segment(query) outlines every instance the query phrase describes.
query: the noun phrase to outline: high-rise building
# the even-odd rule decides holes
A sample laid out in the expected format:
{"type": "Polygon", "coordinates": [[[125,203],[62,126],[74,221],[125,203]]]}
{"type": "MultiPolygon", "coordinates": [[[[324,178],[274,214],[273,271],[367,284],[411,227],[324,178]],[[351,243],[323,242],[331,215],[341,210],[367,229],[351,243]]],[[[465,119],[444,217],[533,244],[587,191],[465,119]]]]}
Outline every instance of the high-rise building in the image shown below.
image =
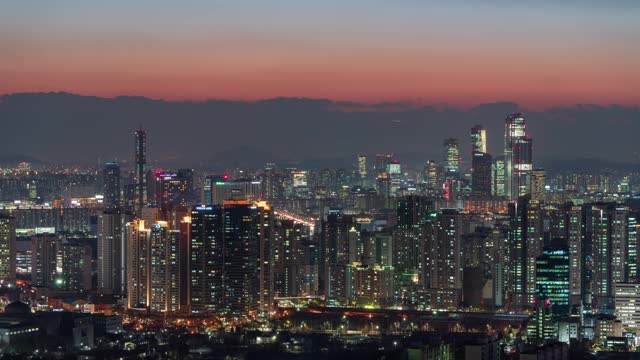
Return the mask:
{"type": "Polygon", "coordinates": [[[570,274],[569,251],[566,246],[550,246],[544,248],[542,255],[538,256],[536,262],[536,294],[537,301],[542,302],[548,300],[551,307],[551,311],[553,315],[560,317],[569,315],[570,282],[570,274]]]}
{"type": "Polygon", "coordinates": [[[259,307],[259,290],[260,286],[258,261],[259,257],[259,243],[257,227],[259,212],[248,200],[228,200],[223,203],[223,255],[224,267],[223,271],[224,287],[224,301],[223,305],[227,313],[236,315],[247,314],[257,311],[259,307]]]}
{"type": "Polygon", "coordinates": [[[513,305],[518,308],[532,308],[535,302],[536,290],[536,258],[543,253],[543,223],[541,217],[540,203],[529,196],[523,196],[516,202],[509,204],[509,214],[510,218],[509,229],[510,259],[509,264],[510,291],[513,305]]]}
{"type": "Polygon", "coordinates": [[[471,137],[472,153],[487,153],[487,145],[486,130],[483,126],[479,125],[475,125],[475,126],[471,128],[471,137]]]}
{"type": "Polygon", "coordinates": [[[147,138],[146,131],[141,128],[135,131],[135,160],[134,183],[134,190],[135,202],[134,210],[138,213],[140,213],[143,207],[147,206],[147,177],[146,152],[147,138]]]}
{"type": "Polygon", "coordinates": [[[413,195],[410,195],[399,198],[397,201],[397,219],[398,217],[397,226],[403,229],[408,229],[425,223],[430,213],[435,210],[435,206],[433,200],[424,196],[413,195]]]}
{"type": "Polygon", "coordinates": [[[61,239],[52,234],[44,234],[31,237],[31,256],[32,254],[31,265],[32,269],[31,274],[32,283],[36,286],[47,287],[53,288],[57,286],[62,285],[62,281],[56,281],[58,253],[60,246],[61,239]]]}
{"type": "Polygon", "coordinates": [[[544,169],[533,169],[531,172],[531,176],[530,191],[532,198],[541,202],[544,201],[545,189],[545,183],[546,173],[544,169]]]}
{"type": "Polygon", "coordinates": [[[124,285],[125,273],[123,273],[125,263],[124,256],[125,245],[122,226],[123,222],[123,214],[118,210],[105,210],[98,215],[97,228],[97,288],[99,292],[106,294],[123,294],[126,289],[124,285]]]}
{"type": "MultiPolygon", "coordinates": [[[[204,198],[205,204],[218,205],[222,205],[225,200],[245,200],[252,202],[260,199],[262,196],[261,182],[245,179],[240,179],[232,181],[229,180],[228,176],[210,177],[210,198],[204,198]]],[[[205,192],[206,197],[209,192],[205,192]]]]}
{"type": "Polygon", "coordinates": [[[437,189],[439,186],[438,171],[438,167],[437,163],[433,160],[428,160],[424,169],[424,180],[428,185],[430,189],[437,189]]]}
{"type": "Polygon", "coordinates": [[[615,283],[615,315],[617,319],[622,322],[623,331],[627,332],[636,333],[640,330],[640,306],[637,305],[640,303],[640,283],[615,283]]]}
{"type": "Polygon", "coordinates": [[[528,193],[530,189],[530,181],[529,176],[532,169],[532,143],[531,139],[527,137],[525,126],[525,116],[521,113],[512,113],[505,119],[505,147],[504,151],[505,161],[505,189],[506,195],[513,200],[528,193]]]}
{"type": "Polygon", "coordinates": [[[144,220],[135,220],[127,224],[128,234],[127,276],[128,284],[128,308],[145,308],[156,312],[177,311],[180,303],[179,298],[180,281],[179,270],[179,231],[169,229],[167,221],[158,221],[147,227],[144,220]]]}
{"type": "Polygon", "coordinates": [[[92,267],[91,263],[92,255],[92,251],[89,244],[76,241],[67,240],[58,243],[57,255],[56,287],[69,291],[90,291],[92,287],[92,267]]]}
{"type": "Polygon", "coordinates": [[[5,280],[11,280],[15,279],[16,275],[16,218],[0,212],[0,281],[5,280]]]}
{"type": "Polygon", "coordinates": [[[275,246],[274,215],[273,210],[270,204],[265,201],[255,201],[252,208],[256,209],[258,213],[255,220],[255,226],[257,227],[258,243],[258,247],[257,262],[259,282],[258,288],[259,292],[258,301],[260,311],[267,313],[270,311],[273,302],[274,294],[274,256],[275,246]]]}
{"type": "Polygon", "coordinates": [[[474,152],[472,155],[472,191],[475,196],[492,196],[492,158],[490,154],[482,152],[474,152]]]}
{"type": "Polygon", "coordinates": [[[191,212],[191,238],[189,263],[190,271],[190,301],[192,313],[200,313],[221,311],[223,304],[223,219],[221,206],[203,206],[194,206],[191,212]]]}
{"type": "Polygon", "coordinates": [[[358,155],[357,158],[357,172],[362,186],[366,186],[366,183],[368,178],[367,157],[366,155],[358,155]]]}
{"type": "Polygon", "coordinates": [[[330,208],[322,223],[320,254],[321,255],[320,264],[320,282],[325,296],[331,301],[344,302],[348,300],[349,294],[350,269],[348,267],[353,261],[359,261],[358,256],[358,252],[360,240],[360,235],[359,226],[353,217],[345,214],[342,209],[336,208],[330,208]]]}
{"type": "Polygon", "coordinates": [[[583,271],[585,259],[583,256],[584,240],[582,206],[569,205],[566,210],[566,237],[568,245],[569,254],[570,292],[570,302],[571,306],[581,305],[583,302],[585,279],[583,271]]]}
{"type": "Polygon", "coordinates": [[[116,209],[121,206],[120,185],[120,168],[118,164],[114,162],[109,162],[104,165],[103,172],[103,203],[105,209],[116,209]]]}
{"type": "Polygon", "coordinates": [[[445,140],[444,144],[445,148],[445,155],[444,168],[447,179],[455,179],[459,178],[460,172],[460,153],[458,139],[450,138],[445,140]]]}
{"type": "Polygon", "coordinates": [[[503,156],[494,159],[492,166],[492,195],[502,197],[507,195],[506,190],[506,178],[505,160],[503,156]]]}
{"type": "Polygon", "coordinates": [[[186,206],[190,204],[192,200],[193,188],[193,173],[184,169],[176,173],[172,172],[160,171],[155,171],[155,181],[156,195],[155,204],[164,210],[170,205],[186,206]]]}
{"type": "Polygon", "coordinates": [[[462,225],[462,216],[457,210],[451,209],[443,209],[437,216],[437,220],[438,226],[435,238],[432,238],[430,253],[430,257],[432,260],[430,268],[430,282],[429,287],[433,289],[445,290],[449,290],[459,298],[462,288],[462,282],[463,264],[461,239],[462,225]]]}

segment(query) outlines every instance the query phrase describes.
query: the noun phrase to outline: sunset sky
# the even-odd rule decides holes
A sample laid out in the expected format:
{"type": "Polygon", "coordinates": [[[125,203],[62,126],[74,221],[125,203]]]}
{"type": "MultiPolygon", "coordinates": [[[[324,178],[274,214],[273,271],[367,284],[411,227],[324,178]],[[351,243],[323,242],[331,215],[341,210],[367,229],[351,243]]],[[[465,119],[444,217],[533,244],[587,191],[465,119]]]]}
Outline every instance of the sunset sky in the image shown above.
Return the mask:
{"type": "Polygon", "coordinates": [[[465,106],[492,101],[516,101],[532,109],[584,103],[640,105],[640,0],[528,0],[483,0],[461,1],[400,0],[244,1],[42,1],[4,1],[0,5],[0,93],[58,91],[101,96],[136,95],[166,99],[257,99],[284,96],[324,98],[365,102],[408,101],[455,104],[465,106]]]}

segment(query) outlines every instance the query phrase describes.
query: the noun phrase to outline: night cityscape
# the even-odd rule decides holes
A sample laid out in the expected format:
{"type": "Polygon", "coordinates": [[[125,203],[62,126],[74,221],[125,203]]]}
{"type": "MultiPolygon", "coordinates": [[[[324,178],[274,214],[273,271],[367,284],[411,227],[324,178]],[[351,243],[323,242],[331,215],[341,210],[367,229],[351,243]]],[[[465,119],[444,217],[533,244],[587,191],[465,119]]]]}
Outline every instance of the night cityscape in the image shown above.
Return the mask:
{"type": "Polygon", "coordinates": [[[627,0],[550,2],[483,0],[472,6],[462,1],[354,1],[301,4],[290,0],[260,2],[158,2],[90,4],[72,0],[57,4],[0,4],[0,359],[286,359],[485,360],[640,359],[640,95],[639,3],[627,0]],[[506,17],[515,29],[503,31],[506,17]]]}

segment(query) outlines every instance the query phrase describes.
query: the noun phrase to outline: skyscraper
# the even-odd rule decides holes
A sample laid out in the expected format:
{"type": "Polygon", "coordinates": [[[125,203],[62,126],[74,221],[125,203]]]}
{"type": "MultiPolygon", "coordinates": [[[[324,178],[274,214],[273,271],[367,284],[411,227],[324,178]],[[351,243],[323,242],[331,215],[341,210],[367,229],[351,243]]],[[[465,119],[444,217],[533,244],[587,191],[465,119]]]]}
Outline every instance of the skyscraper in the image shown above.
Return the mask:
{"type": "Polygon", "coordinates": [[[486,130],[483,126],[479,125],[475,125],[471,130],[471,139],[472,153],[487,153],[487,145],[486,130]]]}
{"type": "Polygon", "coordinates": [[[368,178],[367,160],[367,156],[365,155],[358,155],[357,158],[357,172],[362,186],[365,186],[368,178]]]}
{"type": "Polygon", "coordinates": [[[31,278],[34,285],[45,287],[54,287],[62,284],[62,282],[56,283],[57,261],[58,250],[60,246],[61,239],[54,235],[50,234],[43,234],[41,235],[33,236],[31,239],[31,269],[32,267],[31,278]]]}
{"type": "Polygon", "coordinates": [[[16,273],[16,219],[13,217],[0,212],[0,280],[10,280],[15,279],[16,273]]]}
{"type": "Polygon", "coordinates": [[[545,247],[541,255],[537,257],[536,264],[536,297],[539,302],[549,300],[552,314],[556,316],[569,316],[570,293],[569,290],[570,273],[569,252],[566,246],[550,246],[545,247]]]}
{"type": "Polygon", "coordinates": [[[545,184],[546,172],[542,169],[535,169],[531,171],[531,179],[530,188],[531,186],[530,192],[533,199],[540,201],[544,201],[545,189],[545,184]]]}
{"type": "Polygon", "coordinates": [[[141,128],[135,131],[135,161],[134,184],[135,205],[134,210],[139,214],[143,207],[147,205],[147,182],[146,177],[147,173],[146,158],[146,145],[147,139],[146,131],[141,128]]]}
{"type": "Polygon", "coordinates": [[[506,196],[514,200],[521,196],[529,192],[529,174],[532,169],[532,143],[531,139],[527,137],[525,126],[525,116],[521,113],[512,113],[505,119],[505,147],[504,151],[505,161],[505,188],[506,196]]]}
{"type": "Polygon", "coordinates": [[[190,298],[191,310],[195,313],[214,312],[222,309],[223,303],[223,233],[222,210],[221,206],[203,206],[194,206],[191,212],[191,238],[189,263],[190,271],[190,298]]]}
{"type": "Polygon", "coordinates": [[[511,294],[514,306],[521,308],[533,307],[535,301],[536,287],[536,258],[543,253],[543,230],[540,205],[538,201],[532,200],[529,196],[519,197],[517,202],[509,203],[509,214],[510,218],[509,231],[510,257],[509,265],[511,294]]]}
{"type": "Polygon", "coordinates": [[[120,187],[120,168],[118,164],[114,162],[109,162],[104,165],[103,172],[103,185],[104,207],[106,209],[116,209],[121,206],[120,187]]]}
{"type": "Polygon", "coordinates": [[[490,154],[482,152],[474,152],[472,155],[472,191],[475,196],[492,196],[492,158],[490,154]]]}
{"type": "Polygon", "coordinates": [[[101,293],[108,294],[122,294],[125,289],[123,281],[123,270],[125,263],[123,256],[123,246],[124,246],[122,226],[122,213],[118,210],[106,210],[98,215],[97,234],[97,269],[98,277],[97,288],[101,293]]]}
{"type": "Polygon", "coordinates": [[[459,144],[457,139],[451,138],[447,138],[444,143],[445,149],[445,157],[444,168],[447,179],[455,179],[459,178],[460,172],[460,157],[459,144]]]}

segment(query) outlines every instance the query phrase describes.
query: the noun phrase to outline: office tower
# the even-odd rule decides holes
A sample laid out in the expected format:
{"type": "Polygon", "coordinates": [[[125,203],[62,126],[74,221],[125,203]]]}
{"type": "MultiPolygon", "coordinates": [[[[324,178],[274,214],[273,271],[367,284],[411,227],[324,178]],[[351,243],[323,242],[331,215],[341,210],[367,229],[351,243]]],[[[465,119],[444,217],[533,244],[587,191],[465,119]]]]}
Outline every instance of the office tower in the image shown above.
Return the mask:
{"type": "Polygon", "coordinates": [[[492,157],[490,154],[482,152],[474,152],[472,155],[472,191],[475,196],[492,196],[492,157]]]}
{"type": "Polygon", "coordinates": [[[182,180],[179,190],[185,197],[185,206],[200,202],[196,197],[195,190],[194,169],[182,169],[178,169],[177,173],[177,177],[182,180]]]}
{"type": "Polygon", "coordinates": [[[179,309],[191,312],[191,290],[191,266],[190,262],[191,252],[191,236],[192,232],[191,215],[191,210],[188,210],[187,215],[183,216],[179,224],[179,275],[179,309]]]}
{"type": "Polygon", "coordinates": [[[225,200],[245,200],[252,202],[260,199],[262,196],[261,182],[245,179],[240,179],[232,181],[229,180],[228,176],[224,175],[225,176],[215,176],[207,177],[207,181],[211,184],[209,185],[205,182],[205,196],[209,196],[208,185],[210,188],[210,197],[204,199],[205,204],[218,205],[222,205],[225,200]]]}
{"type": "Polygon", "coordinates": [[[408,195],[397,199],[397,219],[398,217],[397,225],[402,229],[408,229],[415,226],[418,226],[425,223],[430,213],[436,209],[433,200],[424,196],[412,195],[408,195]]]}
{"type": "Polygon", "coordinates": [[[529,138],[522,138],[517,140],[516,144],[513,149],[513,180],[512,185],[514,194],[518,194],[519,197],[530,193],[531,187],[532,154],[532,140],[529,138]]]}
{"type": "Polygon", "coordinates": [[[121,206],[120,195],[120,168],[118,164],[114,162],[109,162],[104,165],[103,172],[103,189],[102,193],[104,197],[103,203],[105,209],[116,209],[121,206]]]}
{"type": "Polygon", "coordinates": [[[366,155],[358,155],[357,158],[357,173],[360,180],[360,185],[362,186],[366,186],[368,178],[367,157],[366,155]]]}
{"type": "Polygon", "coordinates": [[[509,204],[509,231],[510,259],[509,263],[510,271],[510,290],[513,305],[519,308],[533,307],[535,301],[536,285],[536,258],[543,253],[543,229],[539,202],[530,198],[530,196],[523,196],[516,202],[509,204]]]}
{"type": "Polygon", "coordinates": [[[495,158],[492,164],[492,194],[501,197],[506,196],[506,177],[505,161],[503,156],[495,158]]]}
{"type": "Polygon", "coordinates": [[[32,269],[31,276],[32,283],[36,286],[47,287],[54,287],[63,283],[56,281],[58,248],[59,249],[61,240],[57,236],[50,234],[43,234],[41,235],[33,236],[31,239],[31,255],[32,253],[31,265],[32,269]]]}
{"type": "Polygon", "coordinates": [[[472,153],[487,153],[487,145],[486,130],[483,126],[479,125],[475,125],[475,126],[471,128],[471,139],[472,153]]]}
{"type": "Polygon", "coordinates": [[[638,269],[638,214],[634,211],[630,211],[627,219],[627,223],[626,256],[626,282],[639,282],[638,269]]]}
{"type": "Polygon", "coordinates": [[[223,223],[222,208],[218,206],[194,206],[191,212],[191,239],[189,264],[190,268],[190,300],[192,313],[216,312],[223,308],[223,223]]]}
{"type": "Polygon", "coordinates": [[[444,168],[447,179],[458,179],[460,174],[460,155],[458,139],[450,138],[445,140],[444,144],[445,148],[445,155],[444,168]]]}
{"type": "Polygon", "coordinates": [[[16,276],[16,218],[0,212],[0,281],[5,280],[13,280],[16,276]]]}
{"type": "Polygon", "coordinates": [[[193,190],[193,174],[184,171],[176,173],[172,172],[158,171],[155,172],[155,185],[156,195],[155,204],[164,210],[170,206],[185,206],[189,205],[193,190]]]}
{"type": "Polygon", "coordinates": [[[134,190],[135,202],[134,210],[138,213],[140,213],[141,209],[147,205],[147,177],[146,154],[146,131],[141,128],[135,131],[135,160],[134,183],[134,190]]]}
{"type": "Polygon", "coordinates": [[[224,267],[223,271],[224,285],[224,306],[227,313],[237,315],[257,311],[259,307],[259,287],[260,287],[258,262],[259,256],[259,241],[256,226],[258,221],[259,211],[248,200],[228,200],[223,203],[223,253],[224,267]]]}
{"type": "Polygon", "coordinates": [[[125,289],[123,279],[123,271],[125,263],[123,256],[124,245],[122,224],[123,218],[120,210],[106,210],[98,214],[97,223],[97,289],[100,293],[108,294],[122,294],[125,289]]]}
{"type": "Polygon", "coordinates": [[[392,163],[394,157],[394,153],[383,153],[379,154],[376,154],[376,158],[375,169],[377,174],[383,173],[387,171],[387,165],[391,163],[392,163]]]}
{"type": "Polygon", "coordinates": [[[434,160],[428,160],[424,169],[424,179],[430,189],[436,189],[439,187],[438,170],[438,166],[434,160]]]}
{"type": "Polygon", "coordinates": [[[545,183],[546,173],[544,169],[533,169],[530,174],[531,178],[530,189],[529,191],[533,199],[543,202],[545,193],[545,183]]]}
{"type": "Polygon", "coordinates": [[[91,263],[92,255],[92,250],[89,244],[69,240],[58,243],[57,255],[56,287],[69,291],[90,291],[92,287],[92,267],[91,263]]]}
{"type": "Polygon", "coordinates": [[[543,302],[548,300],[551,307],[551,311],[554,316],[561,317],[569,315],[570,281],[570,274],[569,251],[566,246],[549,246],[544,248],[542,255],[538,256],[536,262],[536,297],[538,302],[543,302]]]}
{"type": "Polygon", "coordinates": [[[532,169],[532,143],[531,139],[527,137],[525,126],[525,119],[523,113],[512,113],[505,119],[505,148],[504,152],[505,160],[505,187],[506,195],[513,200],[529,192],[530,182],[529,176],[532,169]]]}
{"type": "Polygon", "coordinates": [[[573,306],[579,305],[583,303],[584,287],[584,276],[583,272],[584,264],[583,250],[584,246],[584,242],[582,206],[568,205],[566,212],[567,221],[566,222],[566,236],[568,245],[569,255],[570,289],[569,287],[570,303],[573,306]]]}
{"type": "Polygon", "coordinates": [[[624,332],[637,333],[640,328],[640,306],[637,305],[640,303],[640,283],[615,283],[615,315],[618,320],[622,322],[622,327],[624,332]]]}

